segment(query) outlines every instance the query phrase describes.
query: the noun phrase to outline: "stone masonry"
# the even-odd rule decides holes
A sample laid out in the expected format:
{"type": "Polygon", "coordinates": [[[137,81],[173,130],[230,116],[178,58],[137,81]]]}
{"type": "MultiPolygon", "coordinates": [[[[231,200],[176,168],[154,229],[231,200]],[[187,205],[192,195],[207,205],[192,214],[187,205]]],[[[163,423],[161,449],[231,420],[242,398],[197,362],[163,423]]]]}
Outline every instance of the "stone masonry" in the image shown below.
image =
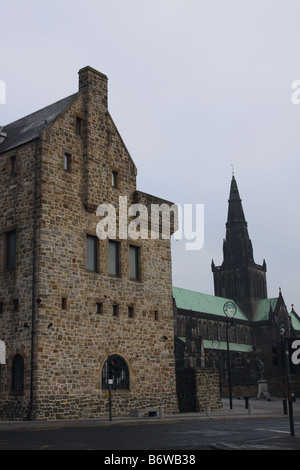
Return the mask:
{"type": "MultiPolygon", "coordinates": [[[[112,415],[129,415],[130,409],[163,406],[166,413],[178,412],[176,392],[170,239],[118,239],[118,271],[116,275],[109,274],[109,240],[96,237],[96,228],[99,221],[96,211],[100,204],[113,204],[118,214],[119,196],[126,197],[128,206],[141,201],[149,206],[154,203],[170,203],[136,190],[136,167],[108,111],[107,104],[107,77],[89,66],[79,70],[79,89],[56,116],[46,118],[43,126],[31,140],[23,142],[18,139],[8,148],[10,126],[6,126],[7,141],[0,145],[1,212],[0,225],[0,338],[6,345],[6,364],[1,365],[0,386],[0,419],[47,419],[101,417],[108,415],[107,389],[103,387],[103,367],[111,355],[122,358],[128,369],[129,386],[112,391],[112,415]],[[96,239],[95,271],[87,270],[87,234],[96,239]],[[138,248],[138,279],[130,279],[130,245],[138,248]],[[8,249],[9,235],[14,230],[16,234],[15,267],[9,268],[7,259],[11,254],[8,249]]],[[[41,113],[32,116],[32,122],[39,117],[41,113]]],[[[24,129],[24,134],[31,132],[29,127],[24,129]]]]}

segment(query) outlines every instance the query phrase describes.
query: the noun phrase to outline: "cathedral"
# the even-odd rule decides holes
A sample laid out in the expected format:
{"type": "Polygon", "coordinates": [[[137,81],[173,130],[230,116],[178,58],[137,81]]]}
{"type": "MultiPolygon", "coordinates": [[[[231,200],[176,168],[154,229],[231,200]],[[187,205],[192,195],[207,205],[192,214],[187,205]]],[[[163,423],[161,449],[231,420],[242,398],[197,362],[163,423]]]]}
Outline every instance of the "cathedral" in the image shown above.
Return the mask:
{"type": "MultiPolygon", "coordinates": [[[[225,397],[228,393],[229,374],[235,396],[244,395],[257,396],[257,382],[262,377],[267,380],[271,394],[282,394],[282,364],[273,364],[272,345],[281,343],[283,337],[296,337],[300,335],[300,320],[293,308],[288,312],[280,289],[277,297],[268,299],[266,274],[267,270],[265,259],[261,265],[255,262],[252,245],[235,175],[232,175],[228,204],[228,211],[225,238],[223,242],[223,263],[217,267],[213,261],[211,266],[214,282],[215,296],[180,288],[173,287],[174,308],[176,321],[175,335],[176,366],[178,375],[184,374],[187,381],[199,367],[215,368],[219,373],[221,394],[225,397]],[[232,305],[235,309],[227,316],[226,304],[232,305]],[[227,346],[229,349],[230,363],[228,371],[227,346]]],[[[193,393],[191,393],[189,404],[179,395],[179,402],[181,409],[194,410],[193,393]]]]}

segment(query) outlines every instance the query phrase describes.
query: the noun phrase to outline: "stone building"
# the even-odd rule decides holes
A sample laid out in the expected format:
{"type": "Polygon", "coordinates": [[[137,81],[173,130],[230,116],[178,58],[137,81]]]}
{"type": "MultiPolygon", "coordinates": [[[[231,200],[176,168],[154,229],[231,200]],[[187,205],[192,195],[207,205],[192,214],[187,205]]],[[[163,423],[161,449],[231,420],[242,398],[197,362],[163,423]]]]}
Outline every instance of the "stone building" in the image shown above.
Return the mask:
{"type": "MultiPolygon", "coordinates": [[[[176,370],[182,376],[185,372],[188,383],[195,383],[194,376],[202,366],[219,371],[221,395],[228,395],[229,374],[235,395],[248,394],[255,396],[257,392],[257,383],[260,378],[259,364],[264,363],[264,377],[268,380],[270,391],[276,394],[282,393],[282,364],[274,365],[272,358],[272,346],[277,342],[279,349],[283,337],[300,337],[300,320],[293,308],[288,312],[280,288],[278,297],[271,298],[267,297],[266,266],[265,260],[260,266],[254,262],[252,243],[250,239],[236,180],[233,175],[231,183],[228,205],[228,213],[226,227],[226,237],[223,243],[223,264],[217,267],[212,261],[215,292],[214,296],[181,288],[173,287],[175,322],[176,370]],[[233,317],[227,316],[224,307],[227,302],[234,303],[236,311],[233,317]],[[227,343],[229,344],[230,369],[228,371],[227,343]]],[[[193,391],[189,394],[186,389],[184,398],[179,394],[179,405],[181,409],[196,410],[196,405],[193,391]]]]}
{"type": "Polygon", "coordinates": [[[79,70],[79,91],[51,105],[2,128],[0,150],[1,207],[0,228],[0,337],[6,355],[1,365],[0,388],[0,419],[47,419],[108,416],[107,382],[113,378],[112,407],[113,415],[129,415],[130,409],[163,406],[167,413],[177,412],[174,346],[174,326],[172,293],[170,240],[159,237],[127,237],[124,215],[133,204],[140,204],[149,209],[152,204],[170,203],[136,190],[137,169],[108,111],[107,96],[107,77],[89,66],[79,70]],[[116,216],[115,225],[107,223],[108,237],[99,237],[98,226],[113,206],[116,216]]]}

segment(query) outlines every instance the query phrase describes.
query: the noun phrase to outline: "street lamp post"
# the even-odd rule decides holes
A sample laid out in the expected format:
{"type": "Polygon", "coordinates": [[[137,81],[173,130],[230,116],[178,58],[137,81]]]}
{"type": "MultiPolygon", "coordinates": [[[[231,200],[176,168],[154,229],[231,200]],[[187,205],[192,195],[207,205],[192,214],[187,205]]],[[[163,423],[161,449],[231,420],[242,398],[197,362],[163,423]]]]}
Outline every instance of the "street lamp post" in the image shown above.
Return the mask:
{"type": "Polygon", "coordinates": [[[220,341],[217,339],[213,340],[212,341],[212,347],[218,351],[217,357],[218,361],[218,365],[219,379],[219,386],[220,394],[222,393],[221,378],[221,373],[220,356],[219,351],[220,345],[220,341]]]}
{"type": "Polygon", "coordinates": [[[232,399],[231,380],[230,364],[229,343],[229,336],[228,332],[229,326],[229,318],[233,319],[233,318],[236,313],[236,307],[234,303],[230,301],[224,304],[223,309],[224,312],[226,316],[226,331],[227,353],[227,359],[228,377],[229,399],[230,405],[230,409],[232,409],[232,399]]]}

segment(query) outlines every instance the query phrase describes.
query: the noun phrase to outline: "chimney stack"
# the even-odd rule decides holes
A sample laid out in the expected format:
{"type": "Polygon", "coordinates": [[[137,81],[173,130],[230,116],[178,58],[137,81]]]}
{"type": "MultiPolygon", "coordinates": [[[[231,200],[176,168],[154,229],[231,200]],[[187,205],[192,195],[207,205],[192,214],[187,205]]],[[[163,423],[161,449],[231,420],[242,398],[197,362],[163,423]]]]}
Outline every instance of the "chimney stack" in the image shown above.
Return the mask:
{"type": "Polygon", "coordinates": [[[108,79],[107,76],[89,66],[87,66],[79,70],[79,91],[81,91],[88,95],[92,95],[93,100],[95,100],[107,109],[108,104],[107,93],[108,95],[107,84],[108,79]]]}

